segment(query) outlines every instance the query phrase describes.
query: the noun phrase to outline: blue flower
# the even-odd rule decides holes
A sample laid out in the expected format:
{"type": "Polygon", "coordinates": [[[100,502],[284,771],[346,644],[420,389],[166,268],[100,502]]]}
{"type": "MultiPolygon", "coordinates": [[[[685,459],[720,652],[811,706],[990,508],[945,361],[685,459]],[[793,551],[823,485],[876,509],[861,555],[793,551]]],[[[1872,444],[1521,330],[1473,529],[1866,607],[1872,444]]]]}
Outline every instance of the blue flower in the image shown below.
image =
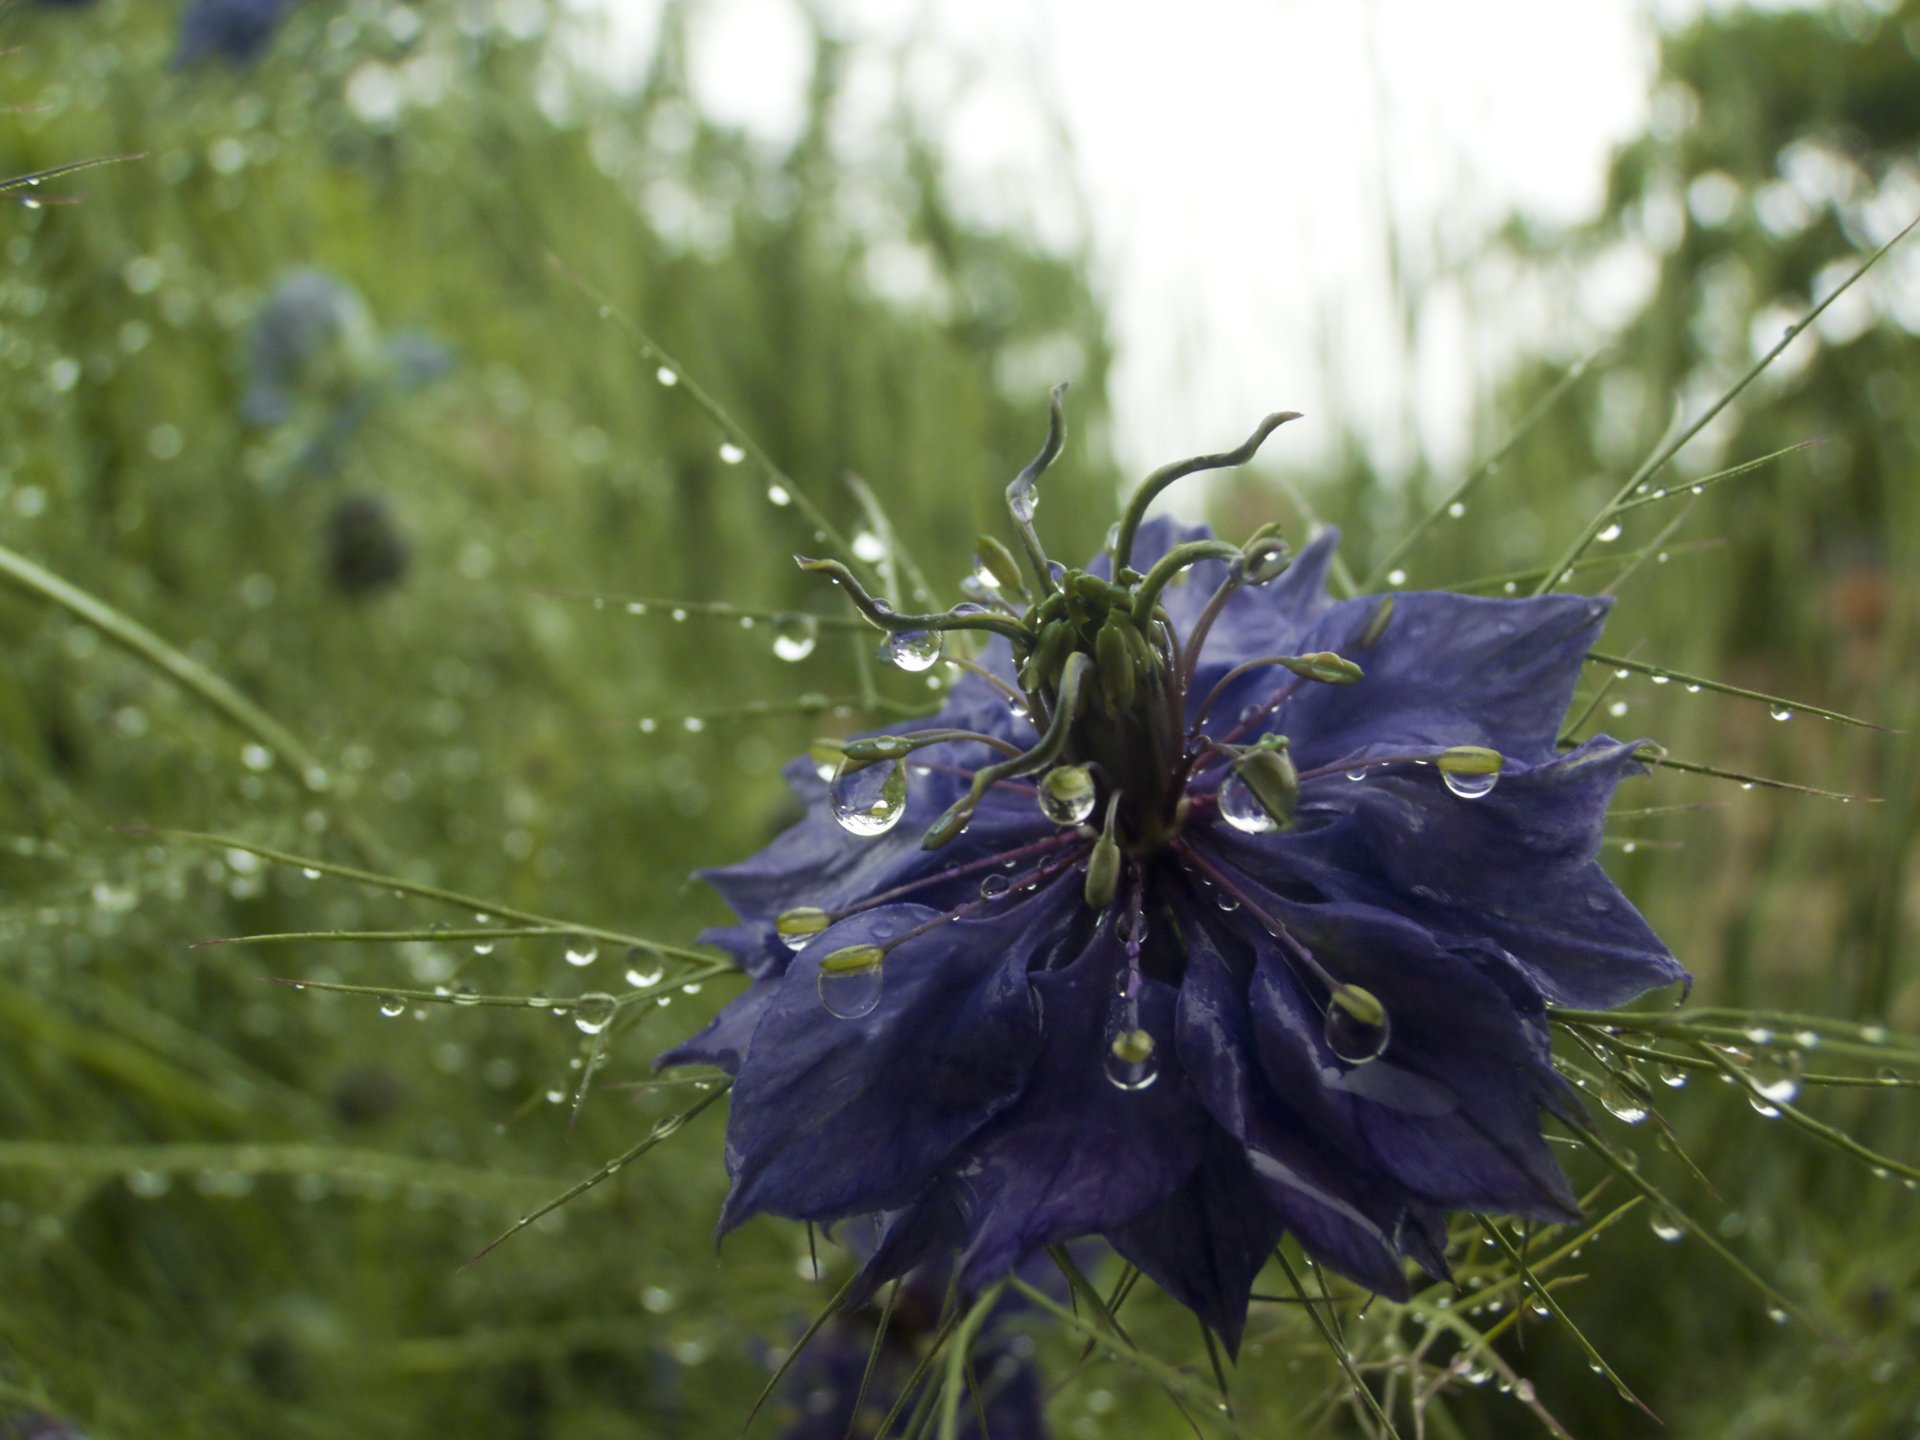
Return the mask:
{"type": "Polygon", "coordinates": [[[1685,973],[1595,861],[1615,785],[1639,771],[1634,745],[1599,736],[1563,749],[1558,730],[1608,602],[1578,595],[1504,601],[1433,592],[1336,600],[1327,589],[1335,532],[1290,555],[1270,529],[1235,547],[1196,527],[1139,518],[1168,477],[1248,458],[1253,447],[1162,471],[1134,498],[1110,556],[1078,571],[1047,563],[1030,525],[1033,478],[1057,449],[1057,433],[1008,494],[1031,576],[1023,587],[1001,547],[983,565],[998,585],[944,616],[898,617],[839,566],[821,564],[918,669],[946,631],[992,635],[933,719],[850,742],[832,772],[810,758],[787,770],[806,817],[752,859],[705,875],[739,919],[705,937],[737,958],[752,982],[708,1027],[661,1062],[713,1064],[733,1074],[723,1233],[759,1213],[825,1223],[872,1213],[885,1227],[861,1288],[953,1255],[969,1288],[1007,1274],[1043,1246],[1099,1235],[1237,1348],[1255,1275],[1288,1230],[1313,1257],[1376,1293],[1406,1295],[1406,1261],[1444,1277],[1446,1214],[1463,1210],[1572,1221],[1576,1200],[1540,1132],[1540,1110],[1585,1123],[1550,1059],[1547,1004],[1606,1009],[1685,973]]]}
{"type": "Polygon", "coordinates": [[[245,66],[263,57],[275,34],[296,0],[191,0],[182,16],[174,64],[175,69],[190,68],[217,56],[232,66],[245,66]]]}
{"type": "MultiPolygon", "coordinates": [[[[933,1271],[921,1270],[907,1276],[892,1303],[884,1333],[877,1333],[878,1312],[872,1306],[838,1314],[815,1336],[785,1379],[781,1391],[794,1410],[780,1440],[880,1440],[880,1423],[898,1405],[899,1419],[884,1433],[888,1440],[904,1435],[925,1388],[904,1391],[925,1349],[940,1328],[947,1286],[933,1271]]],[[[980,1409],[987,1423],[983,1436],[970,1403],[961,1407],[958,1434],[965,1440],[1047,1440],[1043,1390],[1030,1336],[1004,1333],[1006,1322],[1026,1307],[1020,1297],[1002,1297],[984,1321],[971,1355],[980,1409]]],[[[1058,1274],[1046,1260],[1027,1267],[1027,1280],[1061,1290],[1058,1274]]]]}

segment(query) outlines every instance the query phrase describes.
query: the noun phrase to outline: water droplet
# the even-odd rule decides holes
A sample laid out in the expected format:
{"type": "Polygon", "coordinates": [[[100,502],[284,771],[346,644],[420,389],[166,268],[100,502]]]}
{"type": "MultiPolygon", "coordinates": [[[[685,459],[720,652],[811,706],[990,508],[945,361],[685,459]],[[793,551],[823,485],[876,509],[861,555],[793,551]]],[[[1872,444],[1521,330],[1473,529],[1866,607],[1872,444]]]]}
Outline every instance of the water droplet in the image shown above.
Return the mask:
{"type": "Polygon", "coordinates": [[[1007,894],[1011,883],[1006,875],[995,873],[988,875],[981,880],[979,887],[980,897],[985,900],[995,900],[1007,894]]]}
{"type": "Polygon", "coordinates": [[[1366,776],[1366,770],[1363,768],[1346,772],[1345,778],[1351,782],[1357,783],[1365,780],[1366,776]]]}
{"type": "Polygon", "coordinates": [[[851,834],[868,837],[884,834],[896,825],[904,812],[907,798],[907,777],[904,761],[897,759],[862,765],[843,759],[828,786],[829,801],[836,822],[851,834]]]}
{"type": "Polygon", "coordinates": [[[1350,1064],[1363,1064],[1376,1059],[1386,1050],[1390,1039],[1390,1022],[1384,1010],[1380,1011],[1380,1022],[1375,1024],[1338,1003],[1328,1003],[1323,1032],[1326,1045],[1336,1057],[1350,1064]]]}
{"type": "Polygon", "coordinates": [[[1775,1105],[1790,1104],[1798,1097],[1801,1087],[1800,1079],[1788,1069],[1775,1066],[1755,1067],[1753,1075],[1759,1096],[1775,1105]]]}
{"type": "Polygon", "coordinates": [[[789,613],[776,616],[772,623],[772,649],[776,657],[786,662],[797,662],[811,656],[817,645],[820,625],[813,615],[789,613]]]}
{"type": "Polygon", "coordinates": [[[1493,791],[1499,779],[1498,773],[1478,774],[1463,774],[1443,769],[1442,778],[1447,788],[1458,797],[1471,800],[1485,797],[1493,791]]]}
{"type": "Polygon", "coordinates": [[[1034,477],[1028,476],[1017,480],[1008,490],[1008,504],[1013,515],[1022,523],[1030,523],[1038,505],[1037,481],[1034,477]]]}
{"type": "Polygon", "coordinates": [[[1619,539],[1622,532],[1622,528],[1618,521],[1607,525],[1594,536],[1597,541],[1603,543],[1610,543],[1619,539]]]}
{"type": "Polygon", "coordinates": [[[473,944],[472,949],[475,955],[484,957],[493,954],[495,947],[495,943],[491,941],[480,941],[473,944]]]}
{"type": "Polygon", "coordinates": [[[1160,1069],[1152,1036],[1146,1031],[1136,1028],[1123,1030],[1113,1037],[1103,1059],[1103,1067],[1107,1080],[1118,1089],[1129,1092],[1142,1091],[1152,1086],[1159,1077],[1160,1069]]]}
{"type": "Polygon", "coordinates": [[[1462,502],[1457,500],[1450,503],[1447,507],[1446,513],[1450,518],[1459,519],[1465,515],[1467,506],[1462,502]]]}
{"type": "Polygon", "coordinates": [[[590,1036],[600,1034],[616,1014],[617,1004],[612,996],[601,992],[591,992],[580,996],[574,1008],[573,1019],[576,1028],[582,1033],[590,1036]]]}
{"type": "Polygon", "coordinates": [[[1277,823],[1260,804],[1252,791],[1238,775],[1229,775],[1218,790],[1219,813],[1229,825],[1242,833],[1253,835],[1272,833],[1277,829],[1277,823]]]}
{"type": "Polygon", "coordinates": [[[1616,1076],[1609,1078],[1599,1097],[1601,1105],[1618,1120],[1631,1125],[1640,1124],[1648,1118],[1649,1108],[1638,1088],[1616,1076]]]}
{"type": "Polygon", "coordinates": [[[663,387],[672,387],[678,384],[679,380],[678,374],[668,366],[662,365],[655,371],[655,379],[663,387]]]}
{"type": "Polygon", "coordinates": [[[664,973],[664,968],[657,963],[646,964],[637,951],[628,955],[628,965],[623,978],[627,984],[637,989],[647,989],[659,983],[664,973]]]}
{"type": "Polygon", "coordinates": [[[1396,568],[1389,572],[1386,578],[1389,585],[1397,587],[1406,584],[1407,575],[1404,569],[1396,568]]]}
{"type": "Polygon", "coordinates": [[[1649,676],[1651,683],[1658,686],[1663,686],[1671,683],[1672,676],[1661,673],[1655,673],[1649,676]]]}
{"type": "Polygon", "coordinates": [[[1766,1313],[1770,1321],[1777,1325],[1785,1325],[1788,1321],[1789,1317],[1785,1309],[1775,1306],[1767,1307],[1766,1313]]]}
{"type": "Polygon", "coordinates": [[[727,465],[737,465],[745,459],[746,453],[743,448],[731,441],[725,441],[719,446],[718,453],[720,460],[727,465]]]}
{"type": "Polygon", "coordinates": [[[939,658],[942,650],[942,637],[940,631],[900,631],[890,633],[886,643],[886,652],[892,663],[901,670],[913,673],[923,672],[931,668],[939,658]]]}
{"type": "Polygon", "coordinates": [[[389,1018],[397,1018],[405,1013],[407,1006],[405,1000],[399,997],[390,995],[381,997],[378,1005],[379,1013],[383,1016],[389,1018]]]}
{"type": "Polygon", "coordinates": [[[264,771],[270,768],[274,761],[273,753],[264,746],[253,742],[243,747],[241,754],[242,763],[249,770],[257,772],[264,771]]]}
{"type": "Polygon", "coordinates": [[[1630,709],[1627,701],[1614,701],[1609,707],[1609,714],[1614,718],[1624,717],[1630,709]]]}
{"type": "Polygon", "coordinates": [[[1771,1119],[1779,1116],[1781,1112],[1777,1107],[1764,1099],[1761,1095],[1749,1093],[1749,1102],[1754,1111],[1763,1118],[1771,1119]]]}
{"type": "Polygon", "coordinates": [[[1702,686],[1697,683],[1688,683],[1685,687],[1687,693],[1692,694],[1699,694],[1702,690],[1702,686]]]}
{"type": "Polygon", "coordinates": [[[700,716],[688,716],[683,718],[682,723],[683,730],[689,733],[700,733],[706,728],[706,721],[700,716]]]}
{"type": "Polygon", "coordinates": [[[791,502],[791,496],[784,486],[776,483],[768,485],[766,495],[770,503],[777,507],[787,507],[791,502]]]}
{"type": "Polygon", "coordinates": [[[1688,1082],[1689,1077],[1686,1070],[1671,1066],[1662,1066],[1657,1073],[1662,1084],[1671,1089],[1677,1090],[1685,1087],[1688,1082]]]}
{"type": "Polygon", "coordinates": [[[598,958],[598,948],[590,941],[583,939],[576,939],[567,945],[564,954],[568,964],[575,967],[583,967],[593,964],[598,958]]]}
{"type": "Polygon", "coordinates": [[[882,953],[877,946],[855,946],[829,956],[822,962],[817,981],[817,988],[823,1007],[836,1018],[857,1019],[872,1013],[880,1003],[883,987],[882,953]]]}
{"type": "Polygon", "coordinates": [[[1096,789],[1090,773],[1083,766],[1058,766],[1046,773],[1037,789],[1038,803],[1044,815],[1058,826],[1078,826],[1090,817],[1096,802],[1096,789]]]}
{"type": "Polygon", "coordinates": [[[1793,712],[1790,708],[1783,706],[1772,706],[1769,712],[1772,719],[1778,722],[1784,722],[1790,720],[1793,716],[1793,712]]]}

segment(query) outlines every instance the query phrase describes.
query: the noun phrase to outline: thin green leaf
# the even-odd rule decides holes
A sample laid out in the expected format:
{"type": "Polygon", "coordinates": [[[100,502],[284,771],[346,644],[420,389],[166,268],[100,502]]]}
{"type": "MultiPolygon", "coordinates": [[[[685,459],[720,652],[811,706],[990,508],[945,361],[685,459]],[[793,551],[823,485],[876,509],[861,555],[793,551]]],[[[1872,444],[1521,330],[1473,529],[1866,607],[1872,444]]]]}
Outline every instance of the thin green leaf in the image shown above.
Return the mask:
{"type": "Polygon", "coordinates": [[[1813,438],[1784,447],[1769,454],[1671,487],[1654,490],[1616,505],[1611,513],[1616,516],[1647,506],[1678,498],[1698,497],[1707,489],[1748,474],[1790,454],[1826,443],[1823,438],[1813,438]]]}
{"type": "Polygon", "coordinates": [[[1676,670],[1669,667],[1597,651],[1589,651],[1585,658],[1587,663],[1640,674],[1678,683],[1693,688],[1764,703],[1775,709],[1810,715],[1847,725],[1893,734],[1905,732],[1839,712],[1676,670]]]}
{"type": "Polygon", "coordinates": [[[858,1277],[854,1275],[847,1280],[813,1319],[795,1343],[787,1352],[758,1395],[742,1424],[742,1431],[747,1430],[807,1347],[829,1320],[840,1310],[841,1304],[858,1277]]]}
{"type": "Polygon", "coordinates": [[[1392,1420],[1356,1369],[1351,1355],[1319,1307],[1310,1303],[1303,1285],[1282,1250],[1276,1248],[1275,1258],[1313,1321],[1327,1347],[1344,1373],[1353,1392],[1362,1399],[1365,1405],[1392,1440],[1398,1440],[1398,1432],[1392,1420]]]}

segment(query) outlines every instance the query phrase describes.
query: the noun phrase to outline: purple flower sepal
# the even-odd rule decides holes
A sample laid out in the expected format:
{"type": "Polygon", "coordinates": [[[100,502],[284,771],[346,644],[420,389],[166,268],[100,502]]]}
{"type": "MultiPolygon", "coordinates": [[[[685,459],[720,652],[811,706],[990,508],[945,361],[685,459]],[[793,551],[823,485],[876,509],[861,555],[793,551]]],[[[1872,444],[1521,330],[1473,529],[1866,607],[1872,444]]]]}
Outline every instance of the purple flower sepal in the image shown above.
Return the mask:
{"type": "MultiPolygon", "coordinates": [[[[1596,862],[1605,808],[1618,782],[1639,772],[1634,745],[1598,737],[1564,748],[1558,730],[1608,602],[1579,595],[1496,601],[1435,592],[1335,600],[1326,587],[1333,531],[1289,559],[1259,535],[1238,556],[1203,529],[1156,520],[1129,534],[1132,563],[1060,573],[989,644],[935,718],[882,731],[910,754],[859,743],[829,781],[807,760],[787,772],[807,814],[758,856],[706,875],[738,918],[703,938],[736,957],[752,982],[708,1027],[659,1062],[713,1064],[733,1075],[723,1232],[760,1213],[819,1222],[879,1215],[883,1233],[855,1292],[952,1256],[968,1289],[1007,1275],[1045,1246],[1099,1235],[1237,1348],[1254,1279],[1286,1231],[1319,1261],[1382,1295],[1407,1294],[1406,1261],[1444,1277],[1445,1215],[1459,1209],[1569,1222],[1576,1202],[1539,1129],[1542,1108],[1580,1124],[1580,1102],[1551,1064],[1546,1006],[1613,1007],[1686,974],[1596,862]]],[[[857,596],[896,631],[908,622],[857,596]]]]}

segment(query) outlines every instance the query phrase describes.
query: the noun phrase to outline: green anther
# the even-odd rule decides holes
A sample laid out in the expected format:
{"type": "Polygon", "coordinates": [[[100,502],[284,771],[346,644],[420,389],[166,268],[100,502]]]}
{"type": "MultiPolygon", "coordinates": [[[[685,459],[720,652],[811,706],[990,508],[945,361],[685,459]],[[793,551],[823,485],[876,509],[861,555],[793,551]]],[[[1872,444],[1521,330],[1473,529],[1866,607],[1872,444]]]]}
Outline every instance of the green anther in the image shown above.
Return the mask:
{"type": "Polygon", "coordinates": [[[1383,634],[1390,620],[1394,610],[1394,599],[1390,595],[1383,598],[1357,644],[1357,648],[1366,649],[1377,643],[1383,634]]]}
{"type": "Polygon", "coordinates": [[[1297,769],[1290,755],[1285,737],[1267,737],[1241,755],[1232,768],[1270,818],[1283,830],[1291,827],[1297,812],[1300,790],[1300,782],[1297,769]]]}
{"type": "Polygon", "coordinates": [[[1103,697],[1110,712],[1119,713],[1127,711],[1132,705],[1138,687],[1138,674],[1136,664],[1128,643],[1127,632],[1133,628],[1116,613],[1111,615],[1096,637],[1095,658],[1103,697]]]}
{"type": "Polygon", "coordinates": [[[990,536],[981,536],[977,542],[977,556],[981,569],[991,576],[993,584],[1001,590],[1019,593],[1024,592],[1019,563],[1011,551],[999,540],[990,536]]]}
{"type": "Polygon", "coordinates": [[[1111,1043],[1111,1052],[1115,1058],[1128,1065],[1140,1065],[1149,1060],[1154,1053],[1155,1043],[1151,1034],[1142,1029],[1130,1029],[1117,1033],[1111,1043]]]}
{"type": "Polygon", "coordinates": [[[1364,672],[1359,665],[1333,652],[1322,651],[1280,659],[1279,664],[1293,673],[1307,679],[1330,684],[1353,684],[1364,678],[1364,672]]]}
{"type": "Polygon", "coordinates": [[[1095,911],[1103,911],[1111,902],[1117,890],[1123,859],[1120,847],[1110,831],[1103,833],[1097,841],[1090,856],[1083,891],[1086,904],[1095,911]]]}
{"type": "Polygon", "coordinates": [[[883,962],[885,953],[880,946],[868,944],[847,947],[834,951],[821,960],[819,968],[822,976],[843,976],[867,973],[879,968],[883,962]]]}
{"type": "Polygon", "coordinates": [[[1370,991],[1352,983],[1342,983],[1329,992],[1329,1003],[1338,1007],[1355,1020],[1369,1028],[1378,1029],[1386,1023],[1385,1005],[1370,991]]]}
{"type": "Polygon", "coordinates": [[[817,907],[800,907],[783,912],[776,918],[776,933],[784,939],[791,940],[814,936],[824,931],[833,922],[826,911],[817,907]]]}
{"type": "Polygon", "coordinates": [[[1504,760],[1500,753],[1481,746],[1453,746],[1442,752],[1434,762],[1443,774],[1466,776],[1499,775],[1504,760]]]}
{"type": "Polygon", "coordinates": [[[845,742],[842,748],[847,760],[868,763],[903,757],[916,748],[912,737],[897,735],[880,735],[845,742]]]}
{"type": "Polygon", "coordinates": [[[1039,641],[1022,670],[1021,678],[1023,687],[1031,694],[1050,687],[1073,645],[1075,637],[1071,625],[1063,619],[1049,622],[1041,631],[1039,641]]]}

